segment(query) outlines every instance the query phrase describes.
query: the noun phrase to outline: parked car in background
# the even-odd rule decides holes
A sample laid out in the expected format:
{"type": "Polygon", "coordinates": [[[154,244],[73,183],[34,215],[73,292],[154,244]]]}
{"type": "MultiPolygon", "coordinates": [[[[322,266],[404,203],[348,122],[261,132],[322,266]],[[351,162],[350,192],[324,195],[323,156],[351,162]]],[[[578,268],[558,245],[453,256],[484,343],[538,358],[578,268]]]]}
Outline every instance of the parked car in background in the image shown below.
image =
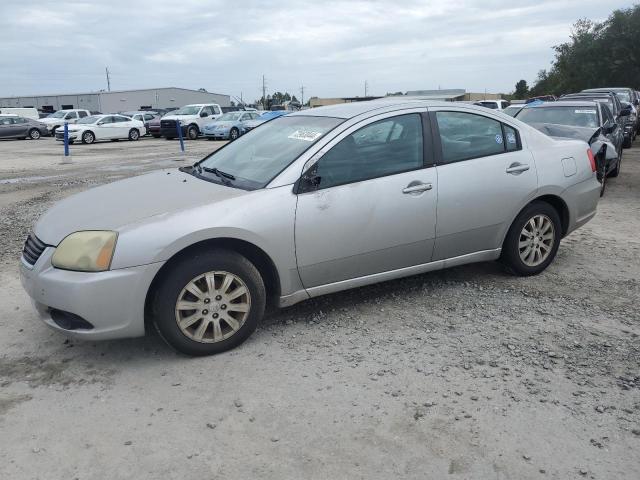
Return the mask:
{"type": "Polygon", "coordinates": [[[571,138],[585,141],[589,144],[598,167],[598,178],[601,183],[601,195],[604,194],[607,177],[617,177],[620,171],[623,149],[623,133],[616,122],[606,103],[602,102],[576,100],[546,103],[527,107],[516,115],[517,119],[554,138],[571,138]]]}
{"type": "Polygon", "coordinates": [[[242,111],[225,113],[214,121],[205,125],[202,131],[203,136],[210,140],[235,140],[246,132],[245,125],[247,121],[259,119],[260,115],[256,112],[242,111]]]}
{"type": "MultiPolygon", "coordinates": [[[[105,140],[114,140],[126,139],[134,141],[138,140],[145,130],[144,124],[140,121],[121,115],[116,114],[112,115],[99,115],[86,117],[80,120],[74,125],[69,127],[69,143],[80,141],[85,144],[91,144],[96,141],[105,140]]],[[[58,130],[55,135],[56,140],[60,141],[64,141],[64,131],[58,130]]]]}
{"type": "Polygon", "coordinates": [[[543,95],[539,96],[531,97],[525,100],[525,104],[527,104],[539,101],[546,102],[552,101],[556,101],[558,99],[553,95],[543,95]]]}
{"type": "Polygon", "coordinates": [[[64,123],[75,124],[80,119],[90,116],[90,112],[88,110],[80,109],[71,109],[67,110],[60,110],[44,118],[39,120],[46,125],[50,134],[53,136],[58,128],[64,125],[64,123]]]}
{"type": "Polygon", "coordinates": [[[276,118],[292,113],[285,110],[278,110],[276,111],[268,111],[262,112],[256,119],[246,121],[244,124],[245,132],[254,129],[254,128],[276,118]]]}
{"type": "Polygon", "coordinates": [[[624,140],[623,147],[628,148],[631,146],[633,137],[630,126],[627,121],[627,117],[631,114],[631,108],[623,106],[617,94],[610,92],[581,92],[577,93],[567,94],[560,97],[557,101],[574,100],[590,100],[602,102],[606,102],[610,110],[623,133],[624,140]]]}
{"type": "Polygon", "coordinates": [[[483,100],[474,102],[473,104],[479,106],[500,111],[506,109],[511,103],[506,100],[499,99],[497,100],[483,100]]]}
{"type": "Polygon", "coordinates": [[[176,350],[192,355],[208,355],[234,348],[249,337],[263,318],[268,297],[282,307],[328,293],[458,265],[502,259],[512,272],[521,276],[538,275],[554,260],[562,238],[595,216],[600,188],[588,146],[580,140],[553,140],[530,126],[489,109],[438,102],[398,100],[385,105],[378,102],[354,102],[298,112],[274,120],[218,150],[192,166],[154,172],[105,185],[68,197],[42,215],[25,243],[20,269],[22,283],[47,326],[71,336],[92,341],[144,335],[146,318],[176,350]],[[436,132],[426,140],[424,132],[436,132]]]}
{"type": "Polygon", "coordinates": [[[27,138],[35,140],[40,139],[44,134],[44,136],[48,135],[47,126],[40,121],[11,114],[9,115],[0,114],[0,138],[14,138],[25,139],[27,138]]]}
{"type": "Polygon", "coordinates": [[[161,131],[161,122],[162,116],[157,116],[148,122],[146,126],[148,134],[155,138],[159,138],[162,136],[161,131]]]}
{"type": "Polygon", "coordinates": [[[2,107],[0,110],[0,115],[16,115],[20,117],[29,119],[34,120],[39,120],[40,118],[37,108],[22,108],[6,107],[2,107]]]}
{"type": "Polygon", "coordinates": [[[510,116],[514,117],[527,105],[525,104],[522,103],[518,104],[512,104],[507,107],[502,112],[510,116]]]}
{"type": "Polygon", "coordinates": [[[217,104],[193,104],[187,105],[179,109],[164,116],[161,121],[161,135],[168,139],[172,139],[178,137],[177,124],[179,121],[182,131],[182,135],[186,138],[193,140],[199,136],[205,124],[222,116],[222,108],[217,104]]]}
{"type": "Polygon", "coordinates": [[[638,114],[638,108],[640,105],[640,99],[634,90],[630,88],[612,87],[614,88],[599,88],[582,90],[585,93],[591,93],[612,92],[617,95],[623,105],[627,104],[631,105],[631,111],[626,120],[627,128],[630,132],[631,142],[635,140],[638,129],[640,126],[640,118],[638,114]]]}
{"type": "Polygon", "coordinates": [[[127,116],[133,119],[133,120],[137,120],[143,122],[145,126],[145,130],[144,134],[150,133],[149,128],[149,123],[153,120],[160,117],[158,113],[154,111],[133,111],[129,112],[122,112],[122,115],[127,116]]]}

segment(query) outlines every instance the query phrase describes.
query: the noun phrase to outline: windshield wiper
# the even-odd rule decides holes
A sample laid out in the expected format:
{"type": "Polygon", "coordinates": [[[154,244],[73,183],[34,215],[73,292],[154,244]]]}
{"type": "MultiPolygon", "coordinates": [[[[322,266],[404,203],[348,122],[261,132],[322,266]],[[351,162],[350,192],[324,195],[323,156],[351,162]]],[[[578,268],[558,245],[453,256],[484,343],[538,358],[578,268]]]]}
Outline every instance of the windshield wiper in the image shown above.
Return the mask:
{"type": "Polygon", "coordinates": [[[220,177],[220,178],[224,178],[232,180],[235,180],[236,178],[234,175],[224,172],[216,168],[203,167],[198,164],[197,166],[202,170],[206,172],[212,173],[220,177]]]}

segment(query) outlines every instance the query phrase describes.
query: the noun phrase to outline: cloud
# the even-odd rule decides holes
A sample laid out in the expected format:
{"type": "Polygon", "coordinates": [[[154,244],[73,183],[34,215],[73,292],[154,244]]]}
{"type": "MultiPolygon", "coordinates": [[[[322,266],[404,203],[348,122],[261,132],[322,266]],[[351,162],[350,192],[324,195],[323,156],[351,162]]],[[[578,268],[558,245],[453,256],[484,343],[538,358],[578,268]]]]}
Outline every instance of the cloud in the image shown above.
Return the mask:
{"type": "Polygon", "coordinates": [[[17,1],[0,1],[0,96],[98,90],[106,86],[104,70],[108,65],[113,89],[177,86],[206,89],[254,99],[261,95],[261,77],[265,74],[269,91],[280,90],[298,94],[303,82],[307,96],[349,96],[362,94],[365,79],[372,94],[430,88],[465,88],[469,91],[510,91],[521,77],[532,83],[539,69],[548,67],[553,57],[552,46],[567,39],[572,24],[579,18],[605,19],[614,8],[630,6],[629,1],[569,0],[561,2],[547,0],[508,2],[499,0],[445,2],[432,0],[376,1],[330,0],[321,2],[298,0],[225,2],[221,1],[175,0],[89,2],[66,0],[17,1]]]}

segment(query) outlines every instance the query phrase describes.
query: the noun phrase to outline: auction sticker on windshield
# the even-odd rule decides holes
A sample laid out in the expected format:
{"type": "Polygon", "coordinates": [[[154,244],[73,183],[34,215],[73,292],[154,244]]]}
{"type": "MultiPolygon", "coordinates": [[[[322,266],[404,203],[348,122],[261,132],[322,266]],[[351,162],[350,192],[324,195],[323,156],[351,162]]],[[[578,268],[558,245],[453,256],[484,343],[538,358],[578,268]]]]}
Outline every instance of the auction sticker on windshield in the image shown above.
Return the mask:
{"type": "Polygon", "coordinates": [[[322,134],[321,132],[316,132],[308,130],[296,130],[295,132],[288,136],[288,138],[301,140],[305,141],[312,142],[318,139],[322,134]]]}

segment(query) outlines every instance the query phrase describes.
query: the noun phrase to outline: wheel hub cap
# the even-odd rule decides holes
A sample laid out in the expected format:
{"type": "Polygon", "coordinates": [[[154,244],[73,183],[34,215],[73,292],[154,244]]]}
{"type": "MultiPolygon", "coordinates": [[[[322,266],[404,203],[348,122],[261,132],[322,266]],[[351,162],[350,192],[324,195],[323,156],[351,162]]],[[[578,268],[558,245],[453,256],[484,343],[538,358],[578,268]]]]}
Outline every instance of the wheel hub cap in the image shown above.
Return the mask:
{"type": "Polygon", "coordinates": [[[548,258],[553,248],[555,241],[555,231],[553,223],[548,216],[541,214],[533,217],[525,224],[520,234],[518,247],[520,257],[525,265],[533,267],[540,265],[548,258]]]}
{"type": "Polygon", "coordinates": [[[246,284],[237,276],[231,273],[222,271],[216,271],[206,273],[192,279],[182,290],[178,296],[175,309],[175,315],[176,321],[182,333],[192,340],[202,343],[214,343],[227,339],[233,335],[241,328],[249,314],[251,305],[251,296],[246,284]]]}

